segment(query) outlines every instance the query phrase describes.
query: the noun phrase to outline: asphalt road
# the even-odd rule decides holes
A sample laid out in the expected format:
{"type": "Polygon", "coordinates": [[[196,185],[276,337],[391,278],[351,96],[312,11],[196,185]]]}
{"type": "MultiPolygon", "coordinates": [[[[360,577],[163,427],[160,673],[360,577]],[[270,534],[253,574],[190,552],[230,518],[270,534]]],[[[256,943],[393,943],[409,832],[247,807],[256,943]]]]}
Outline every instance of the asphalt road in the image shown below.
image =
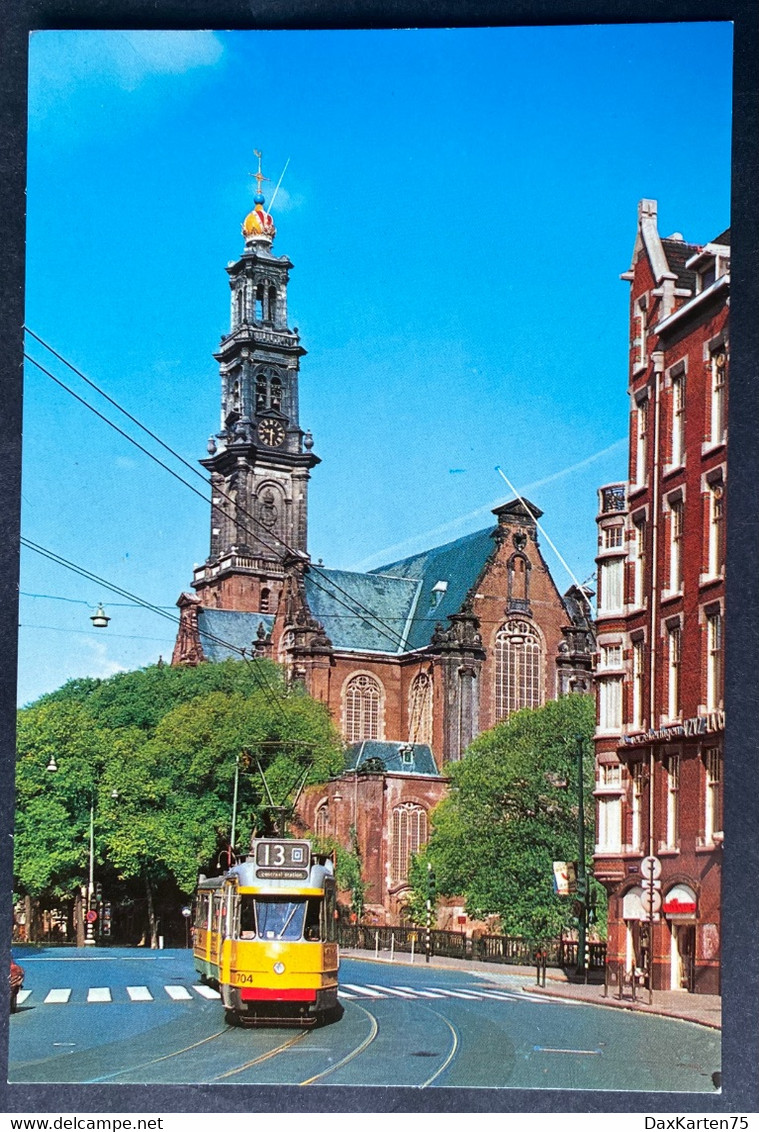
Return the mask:
{"type": "Polygon", "coordinates": [[[244,1029],[226,1026],[219,998],[197,979],[188,950],[111,949],[107,950],[16,949],[27,974],[18,1013],[10,1018],[9,1080],[14,1083],[170,1083],[321,1084],[430,1087],[453,1086],[713,1092],[712,1074],[720,1068],[720,1034],[690,1023],[614,1010],[530,994],[530,980],[497,972],[480,978],[466,971],[348,959],[341,964],[340,995],[345,1014],[338,1023],[308,1031],[280,1028],[244,1029]]]}

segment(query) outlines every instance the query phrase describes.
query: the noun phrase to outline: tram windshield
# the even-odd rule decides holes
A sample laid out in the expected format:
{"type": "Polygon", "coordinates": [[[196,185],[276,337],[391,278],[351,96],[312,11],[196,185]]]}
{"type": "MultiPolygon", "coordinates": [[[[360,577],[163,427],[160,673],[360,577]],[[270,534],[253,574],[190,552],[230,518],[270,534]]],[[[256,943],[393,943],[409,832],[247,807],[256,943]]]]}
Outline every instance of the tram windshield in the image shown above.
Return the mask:
{"type": "Polygon", "coordinates": [[[255,902],[258,933],[259,938],[269,940],[299,940],[302,936],[307,900],[303,898],[289,901],[282,901],[258,898],[255,902]]]}

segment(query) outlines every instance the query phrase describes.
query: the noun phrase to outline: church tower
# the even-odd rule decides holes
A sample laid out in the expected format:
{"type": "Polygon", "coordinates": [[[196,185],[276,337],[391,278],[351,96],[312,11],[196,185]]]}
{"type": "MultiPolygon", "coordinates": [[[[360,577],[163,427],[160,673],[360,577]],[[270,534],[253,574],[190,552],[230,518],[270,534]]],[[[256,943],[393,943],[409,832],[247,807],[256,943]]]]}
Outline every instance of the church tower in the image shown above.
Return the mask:
{"type": "Polygon", "coordinates": [[[271,252],[276,230],[262,191],[261,154],[256,151],[259,162],[254,208],[243,221],[244,250],[240,258],[227,266],[231,293],[229,333],[223,336],[217,354],[221,379],[221,430],[208,441],[208,457],[200,462],[210,472],[212,488],[210,554],[204,566],[195,569],[193,585],[203,606],[274,613],[283,584],[285,559],[293,554],[307,557],[307,487],[311,469],[318,463],[311,435],[300,428],[298,402],[299,361],[306,352],[300,344],[297,328],[288,327],[287,290],[292,262],[271,252]]]}

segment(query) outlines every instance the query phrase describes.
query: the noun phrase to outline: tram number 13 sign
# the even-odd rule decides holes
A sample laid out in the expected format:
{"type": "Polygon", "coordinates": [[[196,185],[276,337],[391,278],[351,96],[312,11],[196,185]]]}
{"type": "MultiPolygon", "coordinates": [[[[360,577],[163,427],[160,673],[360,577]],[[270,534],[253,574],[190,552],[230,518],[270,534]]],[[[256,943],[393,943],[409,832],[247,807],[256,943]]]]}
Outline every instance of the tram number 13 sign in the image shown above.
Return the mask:
{"type": "Polygon", "coordinates": [[[304,841],[267,839],[256,841],[255,858],[257,877],[273,879],[307,879],[310,868],[310,844],[304,841]]]}

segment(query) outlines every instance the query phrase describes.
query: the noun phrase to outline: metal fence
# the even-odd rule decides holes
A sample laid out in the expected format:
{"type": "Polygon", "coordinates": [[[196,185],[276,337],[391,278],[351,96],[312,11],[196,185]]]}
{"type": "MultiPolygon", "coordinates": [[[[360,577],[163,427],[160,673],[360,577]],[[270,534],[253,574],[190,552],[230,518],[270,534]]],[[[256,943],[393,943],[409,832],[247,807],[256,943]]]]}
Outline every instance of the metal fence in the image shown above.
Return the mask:
{"type": "MultiPolygon", "coordinates": [[[[535,964],[538,953],[544,953],[546,966],[570,969],[576,968],[578,960],[578,941],[568,939],[556,939],[541,941],[503,935],[485,935],[472,939],[461,932],[430,930],[430,955],[515,965],[529,966],[535,964]]],[[[411,928],[357,924],[340,924],[338,936],[342,948],[383,952],[425,953],[426,933],[425,928],[411,928]]],[[[589,945],[589,970],[603,970],[606,962],[606,944],[595,942],[589,945]]]]}

